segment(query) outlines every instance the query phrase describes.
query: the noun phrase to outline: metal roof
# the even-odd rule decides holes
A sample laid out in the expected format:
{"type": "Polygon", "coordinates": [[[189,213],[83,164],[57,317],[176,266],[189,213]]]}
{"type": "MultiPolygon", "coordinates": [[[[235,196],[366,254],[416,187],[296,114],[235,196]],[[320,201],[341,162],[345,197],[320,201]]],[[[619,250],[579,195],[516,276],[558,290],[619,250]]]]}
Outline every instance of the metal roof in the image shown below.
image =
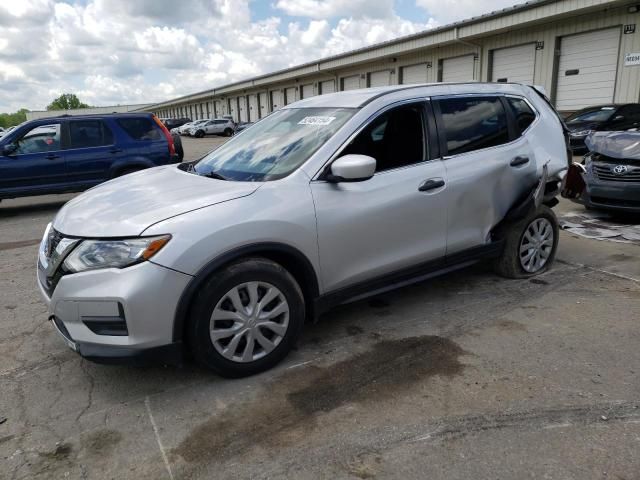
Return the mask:
{"type": "MultiPolygon", "coordinates": [[[[503,16],[521,12],[548,4],[558,3],[558,0],[531,0],[526,2],[449,24],[443,26],[421,31],[417,33],[396,38],[339,54],[327,57],[257,76],[186,95],[152,105],[153,108],[161,107],[198,99],[203,96],[210,96],[227,94],[219,90],[225,90],[251,82],[280,76],[299,71],[301,76],[320,71],[320,64],[342,59],[418,39],[434,36],[440,33],[488,20],[492,20],[503,16]],[[305,69],[317,67],[309,71],[303,72],[305,69]]],[[[584,7],[590,7],[599,2],[585,2],[584,7]]],[[[608,2],[604,1],[600,3],[616,3],[613,1],[608,2]]],[[[244,88],[251,88],[253,85],[248,85],[244,88]]]]}

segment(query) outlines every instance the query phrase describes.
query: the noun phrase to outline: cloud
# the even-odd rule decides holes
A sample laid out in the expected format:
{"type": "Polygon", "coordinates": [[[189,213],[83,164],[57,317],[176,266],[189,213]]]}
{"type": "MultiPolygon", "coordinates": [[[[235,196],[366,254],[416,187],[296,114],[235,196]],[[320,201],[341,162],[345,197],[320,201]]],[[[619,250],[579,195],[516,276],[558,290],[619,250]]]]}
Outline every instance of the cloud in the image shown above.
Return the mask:
{"type": "Polygon", "coordinates": [[[467,19],[511,6],[519,2],[515,0],[416,0],[416,5],[426,10],[431,17],[441,24],[445,24],[467,19]]]}
{"type": "MultiPolygon", "coordinates": [[[[424,23],[400,17],[394,10],[394,0],[270,0],[270,7],[256,18],[255,0],[64,0],[0,0],[0,77],[3,87],[0,91],[0,111],[13,111],[19,108],[42,109],[61,92],[77,93],[86,104],[101,105],[154,102],[188,94],[333,55],[430,28],[437,22],[432,19],[424,23]]],[[[450,12],[430,0],[417,0],[438,20],[437,14],[447,18],[450,12]]],[[[468,0],[458,0],[468,12],[474,4],[468,0]]],[[[495,4],[479,0],[487,10],[495,4]]],[[[452,0],[438,0],[446,4],[452,0]]]]}
{"type": "Polygon", "coordinates": [[[291,16],[309,17],[322,19],[339,17],[370,18],[387,18],[393,16],[393,0],[351,0],[347,1],[339,0],[278,0],[275,5],[276,8],[281,10],[291,16]]]}

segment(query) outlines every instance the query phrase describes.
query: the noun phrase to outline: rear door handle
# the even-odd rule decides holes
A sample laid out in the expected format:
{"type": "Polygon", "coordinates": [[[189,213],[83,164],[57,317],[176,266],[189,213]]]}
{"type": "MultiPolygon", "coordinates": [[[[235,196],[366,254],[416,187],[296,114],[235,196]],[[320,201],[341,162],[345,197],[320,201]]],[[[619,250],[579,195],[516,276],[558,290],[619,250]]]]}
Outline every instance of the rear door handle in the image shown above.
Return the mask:
{"type": "Polygon", "coordinates": [[[437,178],[432,178],[434,179],[429,179],[424,182],[420,185],[418,190],[421,192],[429,191],[443,187],[445,185],[445,181],[443,179],[437,178]]]}
{"type": "Polygon", "coordinates": [[[51,154],[46,155],[45,159],[52,160],[60,158],[60,156],[55,154],[49,153],[51,154]]]}
{"type": "Polygon", "coordinates": [[[529,157],[525,156],[517,156],[511,161],[510,165],[514,167],[521,166],[526,164],[529,163],[529,157]]]}

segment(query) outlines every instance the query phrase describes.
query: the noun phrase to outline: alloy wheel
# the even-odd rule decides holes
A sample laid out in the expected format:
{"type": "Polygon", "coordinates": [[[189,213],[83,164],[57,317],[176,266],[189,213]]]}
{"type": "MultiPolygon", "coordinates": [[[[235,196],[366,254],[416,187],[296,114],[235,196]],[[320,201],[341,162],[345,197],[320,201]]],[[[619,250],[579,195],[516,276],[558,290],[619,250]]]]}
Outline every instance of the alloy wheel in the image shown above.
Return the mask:
{"type": "Polygon", "coordinates": [[[519,249],[520,264],[525,271],[529,273],[535,273],[543,269],[547,263],[553,250],[554,244],[554,230],[552,224],[547,218],[540,217],[533,220],[526,229],[522,237],[519,249]]]}
{"type": "Polygon", "coordinates": [[[283,339],[289,326],[289,305],[283,293],[275,286],[266,282],[255,281],[241,284],[234,287],[221,297],[211,315],[210,324],[210,337],[215,349],[226,359],[234,362],[245,363],[255,361],[266,356],[274,350],[283,339]]]}

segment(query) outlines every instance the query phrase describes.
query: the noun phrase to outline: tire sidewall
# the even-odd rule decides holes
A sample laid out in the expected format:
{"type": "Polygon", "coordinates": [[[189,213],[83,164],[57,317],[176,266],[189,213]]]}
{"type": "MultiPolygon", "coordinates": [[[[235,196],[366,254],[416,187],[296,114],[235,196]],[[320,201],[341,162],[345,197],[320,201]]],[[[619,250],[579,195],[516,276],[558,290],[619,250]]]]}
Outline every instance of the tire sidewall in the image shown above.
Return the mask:
{"type": "Polygon", "coordinates": [[[519,226],[521,231],[517,238],[515,256],[518,270],[523,277],[532,277],[544,273],[554,262],[559,240],[559,228],[557,218],[551,209],[545,206],[541,206],[535,211],[524,219],[519,226]],[[535,272],[529,272],[525,270],[521,263],[519,250],[526,232],[533,221],[540,218],[545,218],[550,222],[553,232],[554,237],[553,241],[552,250],[543,268],[535,272]]]}
{"type": "Polygon", "coordinates": [[[232,265],[214,274],[202,287],[193,305],[189,327],[189,341],[195,357],[200,363],[226,377],[240,377],[254,374],[267,370],[282,360],[293,347],[301,332],[304,323],[305,307],[302,292],[293,277],[282,267],[271,261],[259,259],[250,259],[232,265]],[[222,356],[215,348],[210,337],[210,318],[214,308],[222,297],[235,286],[252,281],[261,281],[272,284],[282,292],[289,306],[289,326],[282,340],[274,350],[264,357],[253,362],[241,363],[231,361],[222,356]]]}

